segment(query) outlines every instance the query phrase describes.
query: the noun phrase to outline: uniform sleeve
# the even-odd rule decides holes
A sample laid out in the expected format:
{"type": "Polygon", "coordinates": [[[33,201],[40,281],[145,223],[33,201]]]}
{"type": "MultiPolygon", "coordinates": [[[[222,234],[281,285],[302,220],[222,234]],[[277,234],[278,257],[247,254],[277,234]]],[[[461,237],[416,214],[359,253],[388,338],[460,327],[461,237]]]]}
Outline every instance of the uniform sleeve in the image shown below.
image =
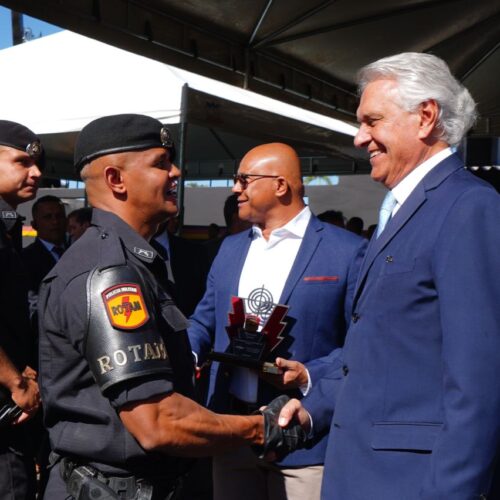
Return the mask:
{"type": "Polygon", "coordinates": [[[152,377],[143,377],[139,379],[133,379],[117,385],[109,389],[106,394],[112,406],[118,410],[123,406],[130,403],[134,403],[148,400],[154,397],[159,396],[166,395],[172,391],[172,384],[166,377],[160,378],[156,375],[152,377]]]}
{"type": "MultiPolygon", "coordinates": [[[[168,352],[165,340],[168,336],[177,334],[170,324],[163,319],[161,306],[154,287],[133,266],[119,266],[103,269],[95,269],[87,276],[84,302],[86,324],[84,328],[81,351],[98,386],[105,395],[114,386],[128,387],[128,382],[149,377],[163,379],[166,392],[173,390],[173,373],[170,357],[173,353],[168,352]]],[[[74,300],[68,300],[70,307],[74,307],[74,300]]]]}
{"type": "Polygon", "coordinates": [[[500,267],[500,197],[491,189],[475,189],[467,192],[459,198],[447,218],[435,249],[434,270],[440,310],[442,333],[442,373],[444,422],[432,452],[430,468],[424,480],[419,499],[434,500],[447,498],[462,499],[475,498],[488,490],[491,467],[495,457],[500,436],[500,392],[497,387],[500,376],[500,282],[498,275],[500,267]]]}
{"type": "MultiPolygon", "coordinates": [[[[42,395],[47,405],[52,406],[54,397],[63,397],[67,386],[79,386],[86,387],[95,377],[90,368],[85,352],[85,343],[88,326],[86,294],[87,275],[83,274],[76,277],[66,284],[63,280],[57,278],[42,285],[39,304],[40,346],[40,358],[43,365],[41,376],[42,395]],[[46,390],[49,383],[51,390],[46,390]],[[73,379],[68,381],[68,377],[73,379]]],[[[167,394],[173,390],[171,373],[166,369],[147,375],[138,373],[131,377],[125,377],[122,381],[118,380],[103,391],[113,407],[118,408],[127,403],[150,399],[155,396],[167,394]]],[[[144,351],[136,347],[131,350],[125,350],[126,355],[134,354],[135,350],[140,357],[144,351]]],[[[112,366],[117,360],[120,364],[123,360],[118,353],[118,358],[111,358],[108,365],[112,366]]],[[[153,345],[150,352],[154,356],[153,345]]],[[[104,351],[100,355],[107,355],[104,351]]]]}
{"type": "Polygon", "coordinates": [[[313,424],[313,431],[315,435],[323,434],[329,430],[333,416],[336,402],[336,396],[343,379],[342,372],[342,349],[338,348],[331,352],[328,356],[321,358],[320,362],[324,364],[323,377],[314,382],[312,389],[302,401],[303,406],[310,413],[313,424]]]}

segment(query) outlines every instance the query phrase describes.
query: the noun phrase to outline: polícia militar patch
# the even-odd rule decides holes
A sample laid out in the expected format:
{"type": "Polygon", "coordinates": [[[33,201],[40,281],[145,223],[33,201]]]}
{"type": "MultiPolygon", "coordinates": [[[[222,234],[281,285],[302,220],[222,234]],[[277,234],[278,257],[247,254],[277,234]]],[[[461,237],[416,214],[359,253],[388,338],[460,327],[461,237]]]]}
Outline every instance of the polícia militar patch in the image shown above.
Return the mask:
{"type": "Polygon", "coordinates": [[[131,283],[126,283],[111,287],[102,292],[102,296],[108,317],[112,325],[117,328],[126,330],[135,329],[145,324],[148,320],[149,316],[141,290],[139,285],[131,283]]]}

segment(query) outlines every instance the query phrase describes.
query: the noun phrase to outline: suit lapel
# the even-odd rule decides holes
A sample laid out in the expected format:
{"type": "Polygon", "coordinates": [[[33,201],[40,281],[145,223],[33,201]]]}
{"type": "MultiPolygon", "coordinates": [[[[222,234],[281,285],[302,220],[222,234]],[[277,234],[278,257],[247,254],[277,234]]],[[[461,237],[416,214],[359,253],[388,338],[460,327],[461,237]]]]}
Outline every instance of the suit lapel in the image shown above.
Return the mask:
{"type": "Polygon", "coordinates": [[[371,240],[358,278],[354,299],[354,305],[359,297],[368,273],[373,263],[376,258],[407,222],[412,216],[426,200],[426,195],[422,185],[420,183],[414,190],[410,196],[403,204],[394,217],[390,219],[380,236],[378,239],[374,234],[371,240]]]}
{"type": "Polygon", "coordinates": [[[303,239],[291,270],[289,274],[280,298],[279,303],[283,304],[287,303],[292,292],[300,278],[304,272],[315,252],[322,238],[321,233],[323,229],[318,219],[312,214],[303,239]]]}
{"type": "Polygon", "coordinates": [[[44,267],[46,269],[50,270],[55,264],[57,262],[56,259],[40,240],[38,237],[35,241],[38,247],[38,252],[41,258],[43,263],[40,267],[44,267]]]}
{"type": "Polygon", "coordinates": [[[251,229],[243,233],[234,246],[234,254],[238,257],[234,259],[228,260],[227,264],[228,264],[226,275],[230,281],[230,291],[231,295],[236,296],[238,295],[239,282],[244,263],[249,250],[249,248],[253,238],[253,230],[251,229]]]}
{"type": "Polygon", "coordinates": [[[442,183],[448,176],[459,168],[463,168],[463,164],[458,156],[454,154],[444,160],[430,171],[415,188],[400,208],[393,218],[390,219],[379,238],[372,237],[359,274],[354,297],[354,306],[361,292],[368,273],[375,259],[408,221],[419,209],[425,202],[427,198],[427,191],[434,189],[442,183]]]}

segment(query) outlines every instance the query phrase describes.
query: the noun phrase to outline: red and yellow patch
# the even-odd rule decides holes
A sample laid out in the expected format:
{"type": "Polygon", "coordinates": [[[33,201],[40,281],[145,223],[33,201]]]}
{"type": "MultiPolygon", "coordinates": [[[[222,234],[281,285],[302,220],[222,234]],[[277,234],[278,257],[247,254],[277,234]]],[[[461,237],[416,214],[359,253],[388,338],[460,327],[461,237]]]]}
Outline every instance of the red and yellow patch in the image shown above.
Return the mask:
{"type": "Polygon", "coordinates": [[[141,290],[139,285],[131,283],[127,283],[117,285],[107,289],[101,294],[105,305],[106,311],[112,325],[117,328],[124,329],[135,329],[148,322],[149,316],[141,290]]]}

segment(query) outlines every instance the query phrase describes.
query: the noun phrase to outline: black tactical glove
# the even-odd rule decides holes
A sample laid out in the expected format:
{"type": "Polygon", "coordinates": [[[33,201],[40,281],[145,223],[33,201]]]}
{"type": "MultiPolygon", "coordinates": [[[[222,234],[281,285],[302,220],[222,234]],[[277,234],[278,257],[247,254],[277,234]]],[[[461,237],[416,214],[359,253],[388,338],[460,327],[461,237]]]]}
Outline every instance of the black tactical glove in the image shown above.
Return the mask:
{"type": "Polygon", "coordinates": [[[290,398],[285,395],[281,395],[270,402],[264,410],[255,413],[261,413],[264,417],[264,442],[263,446],[257,445],[252,446],[253,451],[257,454],[259,458],[263,458],[271,451],[275,453],[278,460],[282,459],[288,454],[298,449],[304,448],[307,440],[306,433],[295,418],[290,422],[286,428],[283,428],[278,425],[278,420],[280,412],[290,398]]]}

